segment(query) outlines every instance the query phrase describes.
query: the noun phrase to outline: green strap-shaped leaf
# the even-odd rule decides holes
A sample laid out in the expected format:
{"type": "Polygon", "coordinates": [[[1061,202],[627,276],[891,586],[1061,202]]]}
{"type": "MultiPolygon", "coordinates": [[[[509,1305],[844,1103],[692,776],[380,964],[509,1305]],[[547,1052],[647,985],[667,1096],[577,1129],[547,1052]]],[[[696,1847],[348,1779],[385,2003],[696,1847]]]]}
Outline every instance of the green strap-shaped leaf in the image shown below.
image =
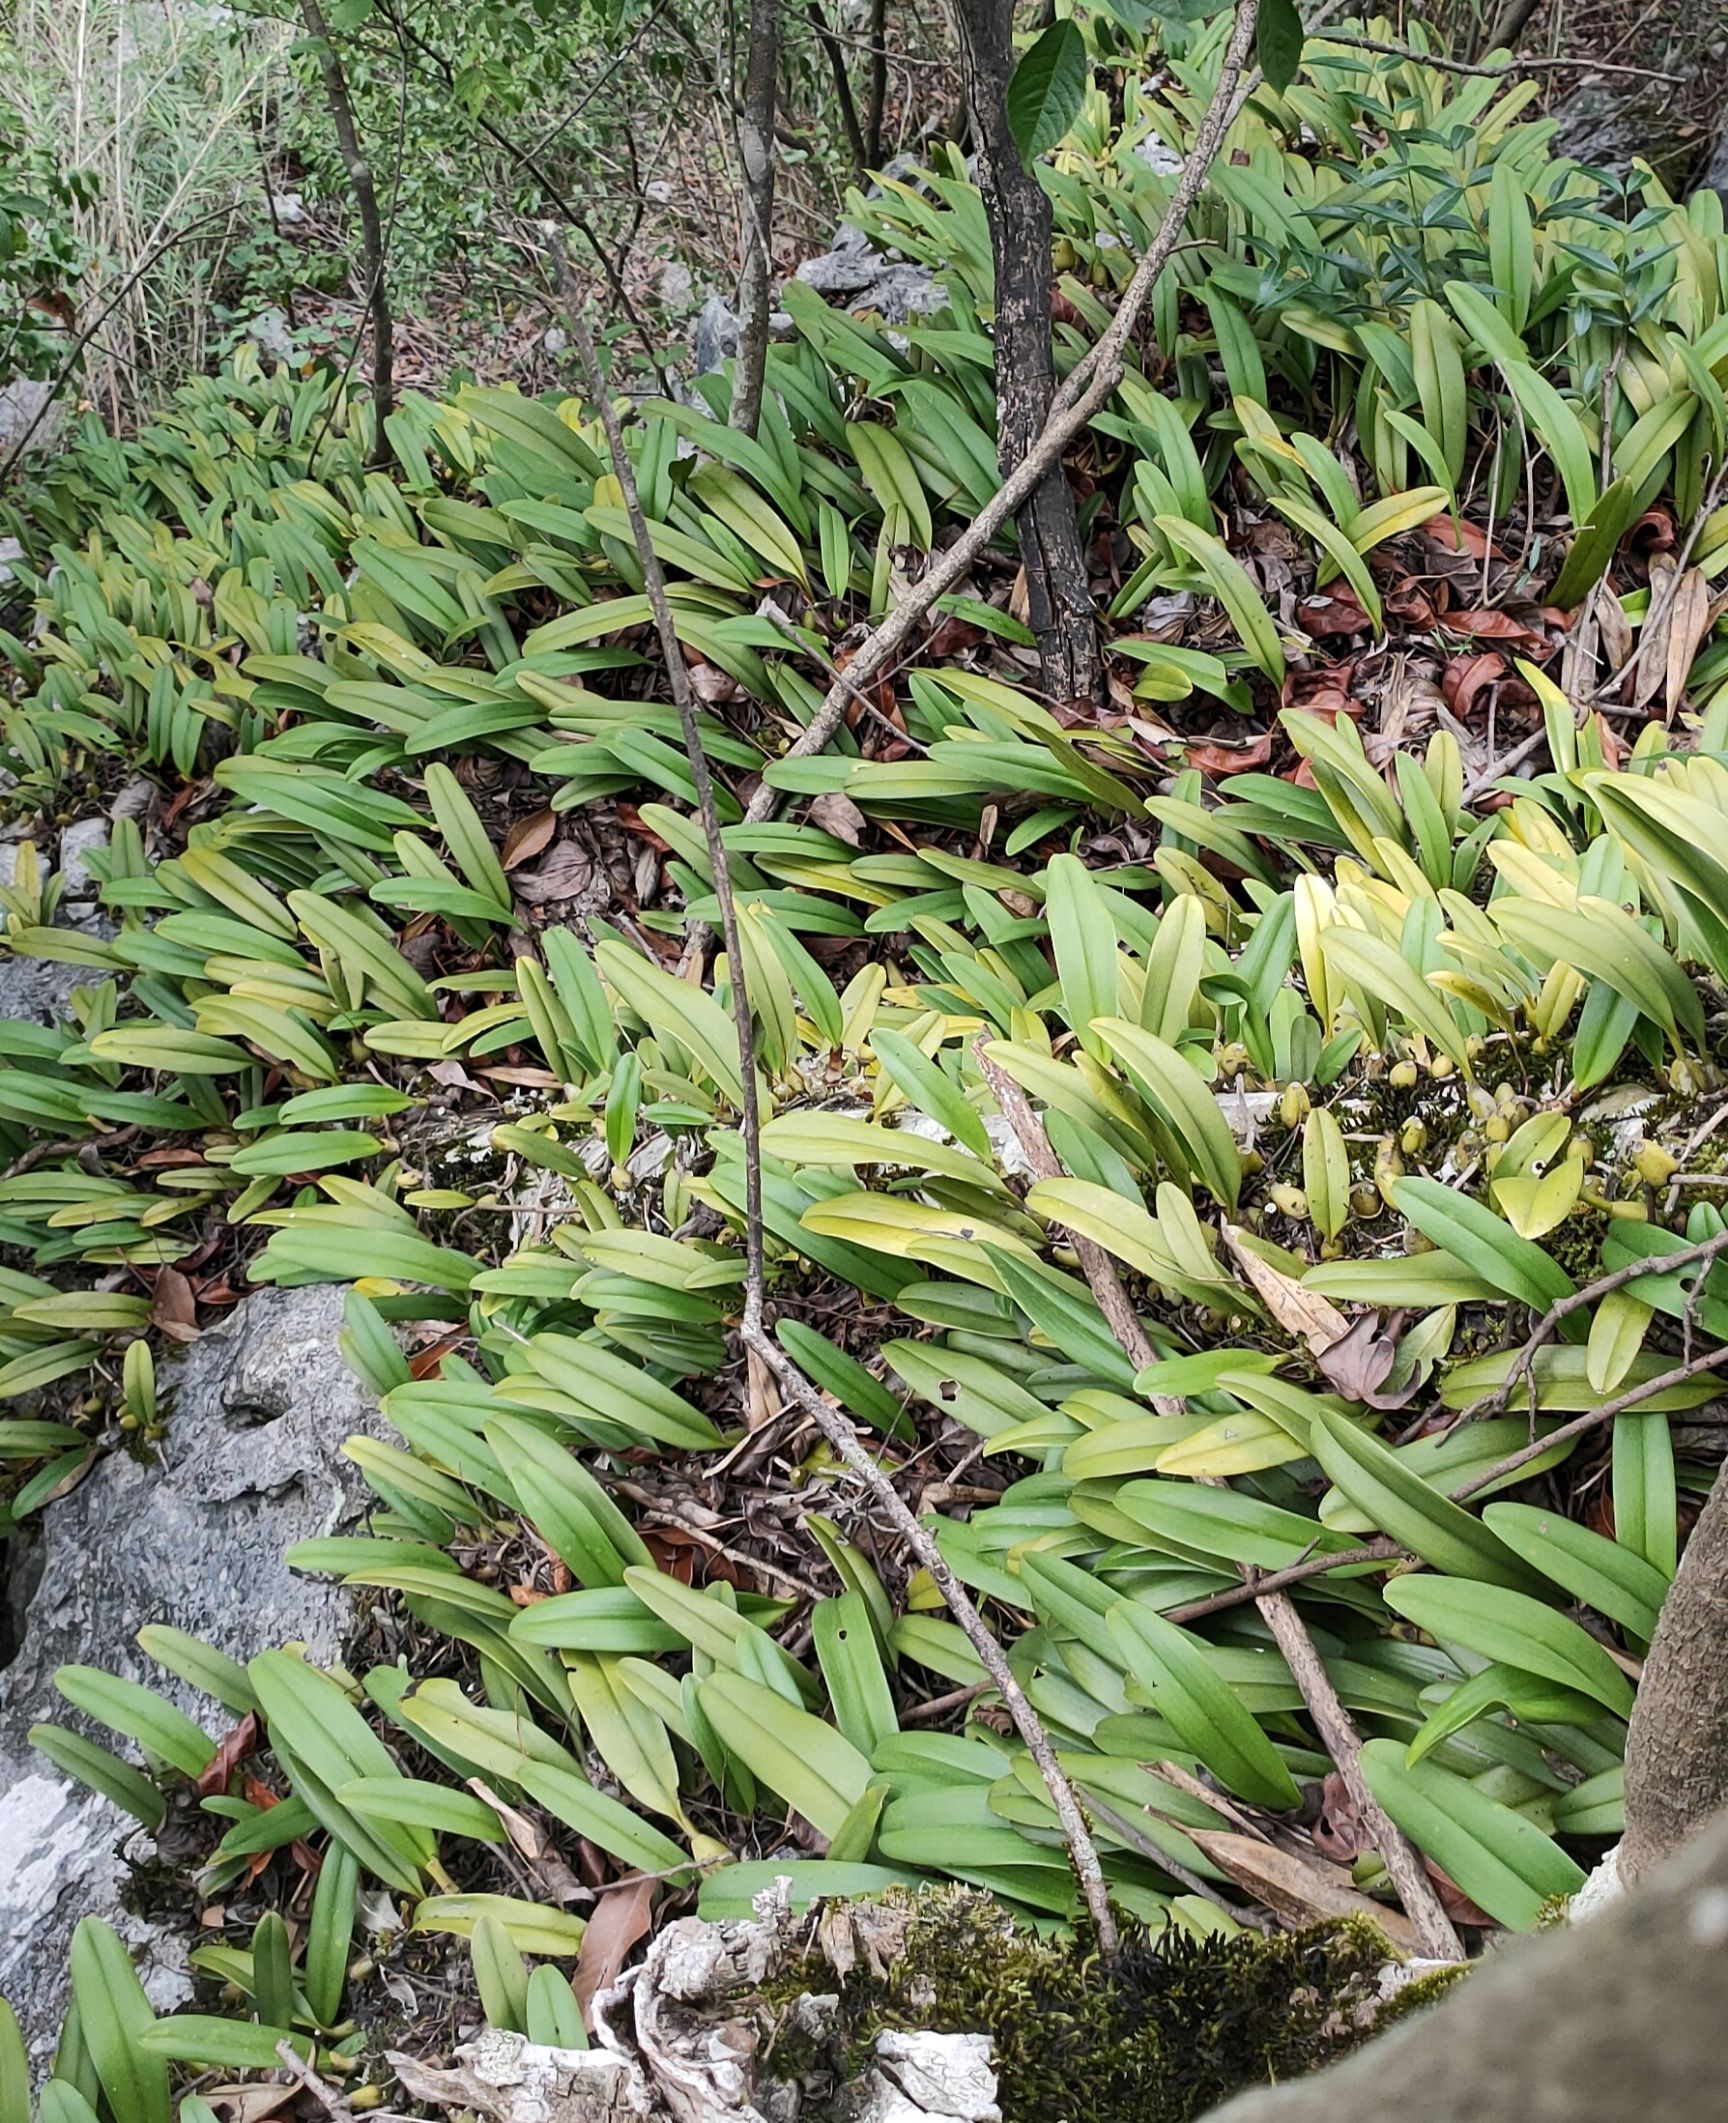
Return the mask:
{"type": "Polygon", "coordinates": [[[1176,1133],[1191,1159],[1196,1174],[1222,1206],[1234,1210],[1241,1184],[1241,1159],[1234,1138],[1209,1085],[1183,1054],[1145,1029],[1118,1017],[1098,1021],[1097,1030],[1111,1052],[1139,1076],[1169,1127],[1176,1133]]]}
{"type": "Polygon", "coordinates": [[[1066,1018],[1086,1052],[1101,1060],[1107,1051],[1096,1021],[1117,1016],[1119,1007],[1118,942],[1116,928],[1101,888],[1079,859],[1065,853],[1052,859],[1045,872],[1047,916],[1066,1018]]]}
{"type": "Polygon", "coordinates": [[[87,1915],[74,1930],[70,1956],[71,1981],[81,2035],[116,2123],[170,2123],[169,2075],[162,2056],[148,2054],[144,2041],[156,2018],[126,1948],[110,1925],[99,1918],[87,1915]]]}
{"type": "Polygon", "coordinates": [[[1408,1747],[1407,1762],[1412,1767],[1445,1739],[1501,1706],[1521,1721],[1547,1724],[1586,1723],[1596,1716],[1597,1706],[1590,1698],[1510,1667],[1492,1663],[1453,1689],[1422,1726],[1408,1747]]]}
{"type": "Polygon", "coordinates": [[[1629,1717],[1633,1702],[1633,1687],[1605,1647],[1577,1623],[1541,1601],[1500,1585],[1454,1578],[1411,1575],[1393,1579],[1385,1588],[1386,1603],[1433,1637],[1578,1691],[1621,1717],[1629,1717]]]}
{"type": "Polygon", "coordinates": [[[55,1688],[69,1703],[147,1750],[191,1778],[199,1777],[216,1752],[215,1742],[187,1716],[150,1688],[89,1666],[71,1665],[59,1667],[54,1677],[55,1688]]]}
{"type": "Polygon", "coordinates": [[[1563,1589],[1646,1642],[1652,1636],[1669,1581],[1644,1556],[1556,1513],[1513,1502],[1497,1502],[1484,1509],[1483,1520],[1510,1546],[1563,1589]]]}
{"type": "Polygon", "coordinates": [[[1195,1754],[1229,1791],[1251,1803],[1281,1812],[1299,1804],[1300,1792],[1272,1742],[1213,1667],[1196,1639],[1146,1606],[1125,1599],[1109,1609],[1105,1624],[1136,1680],[1146,1689],[1154,1708],[1178,1733],[1185,1748],[1195,1754]]]}
{"type": "MultiPolygon", "coordinates": [[[[1577,1291],[1573,1278],[1534,1242],[1522,1239],[1501,1218],[1469,1196],[1427,1178],[1412,1175],[1394,1182],[1393,1193],[1397,1206],[1424,1235],[1506,1295],[1541,1312],[1577,1291]]],[[[1579,1312],[1562,1321],[1559,1332],[1569,1341],[1587,1338],[1587,1318],[1579,1312]]]]}
{"type": "Polygon", "coordinates": [[[1408,1767],[1400,1743],[1379,1738],[1365,1743],[1360,1759],[1365,1782],[1391,1819],[1486,1913],[1510,1929],[1529,1930],[1536,1926],[1549,1899],[1575,1893],[1585,1880],[1583,1870],[1534,1823],[1476,1789],[1472,1783],[1428,1760],[1408,1767]]]}
{"type": "Polygon", "coordinates": [[[1376,1528],[1439,1571],[1531,1593],[1541,1590],[1541,1579],[1482,1522],[1447,1497],[1401,1461],[1395,1452],[1370,1433],[1317,1405],[1310,1418],[1311,1451],[1335,1486],[1376,1528]]]}
{"type": "Polygon", "coordinates": [[[698,1692],[702,1706],[722,1744],[821,1833],[834,1836],[870,1781],[869,1761],[840,1731],[787,1701],[773,1690],[736,1673],[719,1672],[700,1683],[698,1692]]]}

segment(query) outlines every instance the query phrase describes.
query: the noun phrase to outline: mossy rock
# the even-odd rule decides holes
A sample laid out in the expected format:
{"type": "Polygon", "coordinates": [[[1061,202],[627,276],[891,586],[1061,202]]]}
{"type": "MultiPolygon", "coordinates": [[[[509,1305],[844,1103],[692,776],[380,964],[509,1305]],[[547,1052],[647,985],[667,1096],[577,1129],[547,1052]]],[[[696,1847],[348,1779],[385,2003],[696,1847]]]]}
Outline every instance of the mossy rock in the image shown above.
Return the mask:
{"type": "Polygon", "coordinates": [[[821,1945],[782,1967],[752,2000],[733,1998],[731,2009],[752,2012],[760,2028],[759,2075],[799,2089],[803,2118],[840,2118],[846,2093],[868,2069],[876,2037],[889,2028],[990,2036],[1004,2123],[1187,2123],[1239,2088],[1297,2077],[1354,2048],[1373,2024],[1379,1979],[1392,1951],[1373,1923],[1350,1918],[1289,1933],[1208,1935],[1130,1927],[1113,1962],[1085,1938],[1040,1938],[983,1895],[962,1888],[888,1897],[868,1910],[834,1914],[870,1944],[853,1963],[819,1920],[821,1945]]]}

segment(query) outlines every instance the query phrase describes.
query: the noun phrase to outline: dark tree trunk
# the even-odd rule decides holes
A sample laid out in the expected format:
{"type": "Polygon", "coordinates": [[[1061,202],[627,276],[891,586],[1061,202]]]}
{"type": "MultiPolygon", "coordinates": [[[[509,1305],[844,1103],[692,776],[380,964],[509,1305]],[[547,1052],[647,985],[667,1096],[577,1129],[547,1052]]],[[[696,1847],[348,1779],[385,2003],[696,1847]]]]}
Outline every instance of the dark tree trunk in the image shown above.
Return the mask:
{"type": "MultiPolygon", "coordinates": [[[[1052,217],[1048,199],[1035,175],[1022,164],[1007,122],[1007,93],[1014,66],[1012,0],[955,0],[980,185],[992,235],[996,287],[995,342],[999,466],[1005,477],[1026,457],[1046,423],[1054,390],[1054,362],[1050,312],[1052,217]]],[[[1057,702],[1095,699],[1100,688],[1094,615],[1072,493],[1059,463],[1041,483],[1016,520],[1032,628],[1038,639],[1044,689],[1057,702]]]]}
{"type": "Polygon", "coordinates": [[[1658,1863],[1704,1820],[1728,1805],[1728,1471],[1720,1471],[1691,1534],[1663,1608],[1644,1666],[1628,1737],[1625,1761],[1626,1834],[1618,1857],[1621,1876],[1629,1883],[1658,1863]]]}
{"type": "Polygon", "coordinates": [[[775,105],[780,36],[780,0],[752,0],[745,88],[738,130],[743,186],[743,259],[739,285],[740,341],[734,369],[731,425],[754,436],[759,423],[765,378],[772,293],[772,235],[775,176],[775,105]]]}
{"type": "Polygon", "coordinates": [[[386,252],[384,232],[371,168],[361,144],[345,72],[318,0],[301,0],[301,13],[309,36],[314,40],[327,101],[339,147],[354,195],[361,226],[363,267],[372,338],[372,393],[374,413],[373,463],[388,464],[391,453],[384,423],[394,408],[393,319],[386,280],[386,252]]]}
{"type": "Polygon", "coordinates": [[[880,170],[884,160],[884,132],[888,70],[886,39],[887,0],[872,0],[869,35],[870,50],[867,113],[864,131],[866,166],[869,170],[880,170]]]}
{"type": "Polygon", "coordinates": [[[852,88],[845,52],[836,36],[819,0],[809,0],[808,18],[826,56],[833,80],[842,123],[853,160],[854,175],[861,180],[870,164],[869,153],[852,88]]]}
{"type": "Polygon", "coordinates": [[[1541,0],[1504,0],[1482,40],[1481,51],[1487,51],[1514,45],[1537,12],[1541,0]]]}

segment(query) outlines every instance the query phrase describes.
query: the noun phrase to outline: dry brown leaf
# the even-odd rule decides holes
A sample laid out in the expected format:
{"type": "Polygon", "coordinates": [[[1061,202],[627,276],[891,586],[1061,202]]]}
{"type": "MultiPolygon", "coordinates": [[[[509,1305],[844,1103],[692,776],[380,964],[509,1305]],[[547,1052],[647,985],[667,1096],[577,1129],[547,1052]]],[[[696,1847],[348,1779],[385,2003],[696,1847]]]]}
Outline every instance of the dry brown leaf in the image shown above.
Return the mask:
{"type": "Polygon", "coordinates": [[[1310,637],[1317,639],[1372,631],[1370,618],[1353,591],[1346,587],[1301,599],[1297,606],[1297,622],[1310,637]]]}
{"type": "Polygon", "coordinates": [[[1643,708],[1663,686],[1668,665],[1669,634],[1673,615],[1676,564],[1671,554],[1659,553],[1651,559],[1649,571],[1649,601],[1647,615],[1639,636],[1637,674],[1629,698],[1629,705],[1643,708]]]}
{"type": "Polygon", "coordinates": [[[1507,669],[1506,661],[1497,651],[1484,651],[1449,659],[1443,669],[1441,679],[1442,694],[1446,703],[1459,718],[1466,718],[1470,715],[1478,695],[1485,687],[1501,678],[1507,669]]]}
{"type": "Polygon", "coordinates": [[[560,1905],[593,1900],[591,1894],[531,1819],[508,1803],[480,1777],[468,1779],[470,1789],[498,1813],[513,1844],[532,1870],[545,1898],[560,1905]]]}
{"type": "Polygon", "coordinates": [[[483,1095],[484,1087],[475,1079],[461,1062],[454,1060],[443,1060],[429,1063],[426,1072],[435,1082],[446,1087],[456,1088],[483,1095]]]}
{"type": "Polygon", "coordinates": [[[248,1711],[222,1738],[210,1762],[196,1780],[193,1787],[200,1798],[226,1794],[232,1777],[239,1766],[259,1745],[262,1735],[262,1727],[256,1711],[248,1711]]]}
{"type": "Polygon", "coordinates": [[[1241,745],[1231,746],[1208,741],[1188,744],[1186,748],[1187,765],[1205,774],[1220,776],[1241,773],[1265,765],[1270,758],[1272,738],[1269,730],[1241,745]]]}
{"type": "Polygon", "coordinates": [[[1316,1352],[1321,1372],[1339,1394],[1379,1410],[1403,1408],[1421,1387],[1425,1375],[1419,1368],[1403,1389],[1391,1395],[1379,1391],[1397,1361],[1396,1329],[1383,1323],[1378,1314],[1366,1313],[1358,1317],[1345,1335],[1325,1350],[1316,1352]]]}
{"type": "Polygon", "coordinates": [[[171,1265],[164,1265],[158,1271],[152,1297],[152,1323],[167,1339],[189,1344],[199,1338],[195,1295],[188,1277],[171,1265]]]}
{"type": "Polygon", "coordinates": [[[1334,1867],[1244,1835],[1193,1828],[1187,1831],[1197,1847],[1235,1882],[1282,1919],[1297,1925],[1350,1916],[1367,1917],[1375,1923],[1398,1952],[1413,1956],[1421,1951],[1421,1941],[1409,1919],[1396,1909],[1376,1901],[1349,1886],[1334,1867]]]}
{"type": "Polygon", "coordinates": [[[829,791],[817,796],[810,805],[807,815],[809,822],[854,847],[860,846],[867,827],[865,816],[857,805],[840,791],[829,791]]]}
{"type": "Polygon", "coordinates": [[[742,689],[737,681],[718,666],[688,657],[687,666],[691,691],[707,705],[734,702],[743,698],[742,689]]]}
{"type": "Polygon", "coordinates": [[[1447,613],[1441,620],[1441,626],[1446,632],[1503,640],[1512,644],[1518,653],[1542,657],[1549,647],[1546,635],[1537,628],[1522,622],[1512,614],[1495,608],[1480,607],[1474,609],[1447,613]]]}
{"type": "Polygon", "coordinates": [[[1711,623],[1711,594],[1702,572],[1693,566],[1680,578],[1670,611],[1667,640],[1664,703],[1666,720],[1671,721],[1684,696],[1692,665],[1711,623]]]}
{"type": "Polygon", "coordinates": [[[1371,1844],[1361,1812],[1344,1778],[1337,1770],[1329,1771],[1321,1785],[1319,1814],[1310,1833],[1317,1850],[1334,1863],[1350,1865],[1371,1844]]]}
{"type": "Polygon", "coordinates": [[[578,843],[566,840],[557,843],[536,869],[520,871],[513,880],[513,888],[518,900],[534,905],[553,900],[577,897],[587,889],[593,879],[593,861],[578,843]]]}
{"type": "Polygon", "coordinates": [[[1604,581],[1598,586],[1595,615],[1602,653],[1608,672],[1612,674],[1622,669],[1631,652],[1633,635],[1620,599],[1604,581]]]}
{"type": "Polygon", "coordinates": [[[752,1432],[759,1430],[781,1412],[781,1399],[772,1373],[753,1350],[747,1350],[747,1393],[746,1424],[752,1432]]]}
{"type": "Polygon", "coordinates": [[[1278,1324],[1304,1342],[1317,1357],[1349,1333],[1351,1322],[1334,1306],[1258,1256],[1245,1242],[1241,1228],[1225,1223],[1222,1233],[1233,1259],[1278,1324]]]}
{"type": "Polygon", "coordinates": [[[548,806],[515,822],[507,832],[502,848],[501,865],[508,872],[539,854],[550,844],[557,830],[558,814],[548,806]]]}
{"type": "Polygon", "coordinates": [[[585,2022],[591,2023],[592,2000],[598,1992],[611,1986],[635,1944],[648,1933],[652,1921],[653,1881],[642,1878],[601,1895],[584,1933],[572,1986],[585,2022]]]}
{"type": "Polygon", "coordinates": [[[1505,557],[1501,549],[1492,543],[1486,532],[1470,522],[1455,521],[1451,513],[1442,513],[1428,520],[1421,528],[1425,536],[1434,544],[1448,551],[1466,553],[1478,560],[1491,555],[1499,560],[1505,557]]]}

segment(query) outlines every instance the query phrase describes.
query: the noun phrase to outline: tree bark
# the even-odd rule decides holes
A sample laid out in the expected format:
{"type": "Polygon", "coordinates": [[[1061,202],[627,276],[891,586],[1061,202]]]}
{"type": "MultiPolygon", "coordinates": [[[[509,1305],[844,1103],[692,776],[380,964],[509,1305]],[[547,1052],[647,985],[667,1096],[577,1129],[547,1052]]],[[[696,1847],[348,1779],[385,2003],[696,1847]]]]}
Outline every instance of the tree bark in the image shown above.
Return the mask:
{"type": "Polygon", "coordinates": [[[1622,1880],[1629,1884],[1667,1856],[1700,1823],[1728,1805],[1728,1469],[1718,1475],[1690,1537],[1663,1607],[1644,1667],[1628,1737],[1625,1765],[1626,1830],[1618,1860],[1622,1880]]]}
{"type": "Polygon", "coordinates": [[[386,281],[386,246],[372,171],[361,144],[346,75],[318,0],[300,0],[302,18],[315,49],[332,121],[360,218],[367,307],[371,322],[374,431],[371,459],[376,466],[389,463],[391,453],[384,422],[394,409],[393,318],[386,281]]]}
{"type": "Polygon", "coordinates": [[[886,43],[887,0],[872,0],[869,31],[870,53],[867,112],[864,130],[866,166],[869,171],[880,171],[884,159],[884,132],[888,70],[888,57],[886,43]]]}
{"type": "MultiPolygon", "coordinates": [[[[1007,94],[1014,67],[1013,0],[955,0],[980,187],[991,231],[995,271],[995,344],[999,466],[1005,479],[1027,455],[1045,427],[1054,393],[1054,359],[1050,312],[1052,218],[1049,200],[1034,173],[1023,165],[1008,123],[1007,94]]],[[[1016,518],[1032,630],[1038,639],[1044,691],[1057,702],[1096,699],[1100,686],[1095,621],[1072,492],[1059,461],[1040,483],[1016,518]]]]}
{"type": "Polygon", "coordinates": [[[829,22],[820,0],[811,0],[806,14],[829,63],[842,123],[853,160],[854,174],[861,182],[869,165],[869,154],[853,91],[845,53],[829,22]]]}
{"type": "Polygon", "coordinates": [[[772,289],[772,235],[775,176],[774,124],[780,37],[780,0],[752,0],[745,88],[738,133],[743,183],[743,259],[739,285],[740,339],[734,370],[730,425],[753,436],[759,424],[766,369],[772,289]]]}
{"type": "Polygon", "coordinates": [[[1207,2123],[1478,2123],[1694,2123],[1722,2105],[1722,1997],[1728,1974],[1728,1815],[1718,1819],[1637,1891],[1584,1922],[1509,1943],[1445,1999],[1369,2042],[1347,2059],[1296,2083],[1242,2093],[1208,2115],[1207,2123]]]}
{"type": "Polygon", "coordinates": [[[1481,42],[1481,51],[1485,52],[1514,45],[1538,10],[1541,0],[1504,0],[1481,42]]]}

